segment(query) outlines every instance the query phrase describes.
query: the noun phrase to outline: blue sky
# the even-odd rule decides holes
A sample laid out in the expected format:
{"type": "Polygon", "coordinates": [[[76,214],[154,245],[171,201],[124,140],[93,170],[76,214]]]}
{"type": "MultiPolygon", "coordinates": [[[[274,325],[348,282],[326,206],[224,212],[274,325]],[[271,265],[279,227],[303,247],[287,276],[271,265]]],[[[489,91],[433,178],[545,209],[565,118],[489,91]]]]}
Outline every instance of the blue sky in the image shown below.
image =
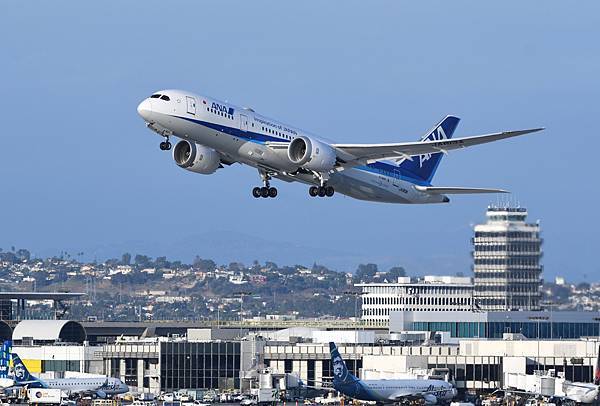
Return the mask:
{"type": "Polygon", "coordinates": [[[455,197],[448,206],[408,206],[367,203],[340,196],[330,199],[309,199],[305,186],[280,184],[278,199],[254,200],[249,191],[259,182],[255,170],[235,165],[208,177],[189,173],[175,166],[169,154],[158,150],[159,137],[146,130],[135,109],[140,101],[159,88],[182,88],[227,100],[340,142],[386,142],[414,140],[446,113],[461,116],[457,137],[501,130],[546,126],[548,130],[531,136],[451,153],[444,159],[434,180],[436,185],[502,187],[514,192],[510,199],[529,208],[531,219],[541,219],[545,241],[544,276],[566,275],[571,280],[597,280],[598,211],[597,166],[600,73],[600,4],[596,2],[495,2],[457,1],[397,2],[315,2],[246,1],[12,2],[0,4],[0,70],[2,123],[0,161],[3,184],[0,247],[28,247],[38,254],[84,251],[89,258],[116,255],[124,250],[188,259],[196,255],[225,262],[274,259],[282,263],[324,263],[342,270],[353,270],[358,262],[372,261],[384,267],[403,264],[412,274],[470,272],[471,225],[483,219],[486,205],[499,202],[496,196],[455,197]]]}

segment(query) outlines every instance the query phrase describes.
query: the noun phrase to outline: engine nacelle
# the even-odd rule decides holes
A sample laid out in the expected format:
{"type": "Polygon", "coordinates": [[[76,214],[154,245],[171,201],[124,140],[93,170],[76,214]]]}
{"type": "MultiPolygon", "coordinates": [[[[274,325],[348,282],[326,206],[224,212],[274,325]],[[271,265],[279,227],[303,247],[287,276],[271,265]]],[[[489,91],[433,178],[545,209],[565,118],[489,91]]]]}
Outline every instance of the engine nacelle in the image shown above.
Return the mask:
{"type": "Polygon", "coordinates": [[[220,155],[214,150],[205,146],[184,140],[180,140],[175,146],[173,150],[173,158],[177,165],[180,167],[193,172],[203,174],[212,174],[220,167],[220,155]]]}
{"type": "Polygon", "coordinates": [[[438,399],[437,398],[435,395],[431,394],[425,394],[423,397],[427,405],[434,405],[436,404],[438,399]]]}
{"type": "Polygon", "coordinates": [[[291,141],[288,147],[288,157],[290,161],[300,167],[318,172],[326,172],[334,168],[336,161],[336,154],[333,148],[329,145],[320,141],[303,136],[300,136],[291,141]]]}

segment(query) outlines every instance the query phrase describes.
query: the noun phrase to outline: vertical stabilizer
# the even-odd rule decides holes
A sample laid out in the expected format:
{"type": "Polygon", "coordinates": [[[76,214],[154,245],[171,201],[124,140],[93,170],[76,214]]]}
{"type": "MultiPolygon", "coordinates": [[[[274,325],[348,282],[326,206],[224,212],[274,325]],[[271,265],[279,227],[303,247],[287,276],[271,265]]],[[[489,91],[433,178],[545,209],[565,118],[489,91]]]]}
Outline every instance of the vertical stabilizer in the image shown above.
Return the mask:
{"type": "MultiPolygon", "coordinates": [[[[420,180],[430,183],[443,156],[443,152],[441,151],[438,153],[421,155],[412,157],[412,160],[405,159],[399,166],[406,174],[420,180]]],[[[421,138],[420,142],[437,141],[452,138],[454,132],[460,120],[457,116],[447,116],[437,124],[427,133],[421,138]]]]}
{"type": "Polygon", "coordinates": [[[4,341],[0,350],[1,351],[0,356],[0,378],[8,378],[9,369],[10,363],[10,354],[12,347],[12,342],[13,341],[9,340],[4,341]]]}
{"type": "Polygon", "coordinates": [[[352,383],[358,380],[353,374],[351,374],[346,365],[339,352],[335,343],[331,342],[329,344],[331,356],[331,360],[333,373],[333,378],[334,388],[336,385],[352,383]]]}
{"type": "Polygon", "coordinates": [[[14,379],[17,384],[26,385],[31,388],[40,387],[47,387],[42,381],[30,374],[27,368],[20,358],[17,353],[13,353],[12,356],[14,375],[14,379]]]}

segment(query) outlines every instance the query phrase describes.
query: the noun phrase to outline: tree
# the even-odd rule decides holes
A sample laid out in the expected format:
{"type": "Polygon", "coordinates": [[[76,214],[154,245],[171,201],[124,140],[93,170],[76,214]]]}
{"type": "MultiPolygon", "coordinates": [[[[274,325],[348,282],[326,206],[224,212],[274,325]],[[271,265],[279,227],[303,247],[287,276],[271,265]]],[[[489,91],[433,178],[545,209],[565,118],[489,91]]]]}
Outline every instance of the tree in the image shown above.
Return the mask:
{"type": "Polygon", "coordinates": [[[368,263],[370,264],[361,264],[359,265],[355,274],[355,279],[360,282],[368,282],[372,281],[378,269],[376,264],[368,263]]]}
{"type": "Polygon", "coordinates": [[[131,254],[129,253],[124,253],[122,256],[121,263],[124,265],[130,265],[131,259],[131,254]]]}
{"type": "Polygon", "coordinates": [[[17,257],[22,261],[29,261],[31,256],[30,252],[26,249],[18,249],[16,253],[17,257]]]}
{"type": "Polygon", "coordinates": [[[586,282],[582,282],[577,285],[577,290],[582,291],[589,290],[591,287],[592,286],[588,283],[586,282]]]}
{"type": "Polygon", "coordinates": [[[170,263],[167,260],[166,256],[160,256],[162,257],[157,257],[155,261],[155,267],[158,268],[168,268],[170,267],[170,263]]]}
{"type": "Polygon", "coordinates": [[[390,282],[396,282],[399,277],[404,277],[406,276],[406,272],[404,268],[403,267],[395,266],[397,267],[393,267],[387,272],[386,277],[386,279],[390,282]]]}
{"type": "Polygon", "coordinates": [[[149,266],[151,263],[151,258],[145,255],[137,254],[136,255],[134,259],[134,263],[139,266],[144,268],[149,267],[149,266]]]}
{"type": "Polygon", "coordinates": [[[203,259],[198,256],[196,256],[193,262],[193,267],[196,268],[206,271],[214,271],[217,267],[215,262],[211,260],[207,260],[203,259]]]}

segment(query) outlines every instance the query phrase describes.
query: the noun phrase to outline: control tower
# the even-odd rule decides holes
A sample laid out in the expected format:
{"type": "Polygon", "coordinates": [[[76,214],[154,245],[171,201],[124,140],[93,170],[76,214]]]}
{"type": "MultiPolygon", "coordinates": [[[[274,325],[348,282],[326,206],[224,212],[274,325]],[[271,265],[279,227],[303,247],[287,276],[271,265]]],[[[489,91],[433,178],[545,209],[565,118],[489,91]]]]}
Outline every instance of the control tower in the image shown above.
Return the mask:
{"type": "Polygon", "coordinates": [[[487,222],[474,226],[473,251],[474,291],[474,309],[493,311],[532,310],[540,310],[540,305],[542,278],[541,280],[542,266],[540,262],[542,254],[539,222],[533,223],[526,223],[527,209],[519,207],[495,207],[489,206],[487,210],[487,222]]]}

